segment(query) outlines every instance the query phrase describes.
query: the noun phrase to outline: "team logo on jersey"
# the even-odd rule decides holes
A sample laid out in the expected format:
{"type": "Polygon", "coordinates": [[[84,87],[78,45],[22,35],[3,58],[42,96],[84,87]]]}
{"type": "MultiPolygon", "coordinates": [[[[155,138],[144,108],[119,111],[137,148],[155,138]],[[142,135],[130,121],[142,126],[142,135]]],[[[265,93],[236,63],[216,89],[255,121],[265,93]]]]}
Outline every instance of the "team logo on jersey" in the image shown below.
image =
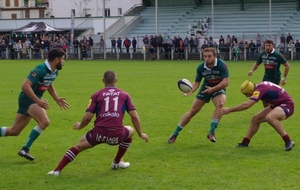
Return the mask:
{"type": "Polygon", "coordinates": [[[87,106],[89,108],[92,102],[92,98],[91,100],[90,98],[87,106]]]}
{"type": "Polygon", "coordinates": [[[34,78],[39,74],[35,71],[34,71],[29,75],[34,78]]]}
{"type": "Polygon", "coordinates": [[[253,98],[257,99],[259,96],[260,92],[258,91],[254,91],[251,97],[252,98],[253,98]]]}

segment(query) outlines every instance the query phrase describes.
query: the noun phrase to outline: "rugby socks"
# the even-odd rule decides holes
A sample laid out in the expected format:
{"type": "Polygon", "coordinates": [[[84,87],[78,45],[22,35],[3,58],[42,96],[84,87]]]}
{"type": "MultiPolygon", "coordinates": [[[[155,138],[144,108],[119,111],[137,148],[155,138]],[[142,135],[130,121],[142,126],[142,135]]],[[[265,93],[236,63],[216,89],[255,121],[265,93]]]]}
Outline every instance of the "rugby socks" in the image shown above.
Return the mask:
{"type": "Polygon", "coordinates": [[[283,136],[282,135],[282,139],[283,139],[285,143],[292,141],[291,140],[288,134],[287,134],[283,136]]]}
{"type": "Polygon", "coordinates": [[[127,150],[129,148],[132,141],[132,138],[129,138],[127,139],[121,143],[119,145],[118,151],[116,156],[114,160],[114,163],[118,164],[121,160],[122,156],[123,157],[127,150]]]}
{"type": "Polygon", "coordinates": [[[216,128],[218,127],[219,121],[218,119],[212,119],[211,124],[211,125],[210,129],[209,134],[214,134],[216,128]]]}
{"type": "Polygon", "coordinates": [[[250,139],[245,137],[244,139],[243,137],[242,144],[247,145],[250,143],[250,139]]]}
{"type": "Polygon", "coordinates": [[[39,126],[36,126],[31,132],[28,139],[23,148],[28,150],[28,148],[29,150],[32,144],[38,137],[43,131],[39,126]]]}
{"type": "Polygon", "coordinates": [[[69,149],[64,156],[57,167],[56,167],[54,171],[61,171],[67,164],[71,162],[75,159],[79,152],[75,147],[73,147],[69,149]]]}
{"type": "Polygon", "coordinates": [[[178,136],[180,132],[183,128],[183,127],[178,124],[178,125],[175,130],[173,134],[173,135],[178,136]]]}
{"type": "Polygon", "coordinates": [[[7,127],[0,127],[0,137],[2,137],[6,136],[6,131],[7,127]]]}

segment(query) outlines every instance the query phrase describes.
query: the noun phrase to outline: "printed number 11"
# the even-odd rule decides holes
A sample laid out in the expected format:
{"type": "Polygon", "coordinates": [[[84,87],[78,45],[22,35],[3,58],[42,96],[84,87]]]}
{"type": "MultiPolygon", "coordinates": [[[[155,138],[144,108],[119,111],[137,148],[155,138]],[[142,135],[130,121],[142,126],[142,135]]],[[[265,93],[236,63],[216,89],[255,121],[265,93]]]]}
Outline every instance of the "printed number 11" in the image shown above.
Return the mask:
{"type": "MultiPolygon", "coordinates": [[[[107,97],[103,100],[105,100],[105,112],[108,112],[109,110],[110,97],[107,97]]],[[[114,104],[114,110],[112,111],[117,111],[118,105],[118,97],[114,97],[116,98],[113,98],[114,104]]]]}

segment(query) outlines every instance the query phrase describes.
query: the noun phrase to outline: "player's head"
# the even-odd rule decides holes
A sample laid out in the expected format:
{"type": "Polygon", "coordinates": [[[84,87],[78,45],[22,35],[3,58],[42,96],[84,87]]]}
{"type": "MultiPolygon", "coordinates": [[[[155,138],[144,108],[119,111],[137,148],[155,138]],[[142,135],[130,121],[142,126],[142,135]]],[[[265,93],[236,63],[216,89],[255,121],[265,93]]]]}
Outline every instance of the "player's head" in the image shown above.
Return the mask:
{"type": "Polygon", "coordinates": [[[264,44],[265,49],[266,53],[271,53],[274,47],[274,42],[273,41],[269,39],[270,40],[266,40],[264,44]]]}
{"type": "Polygon", "coordinates": [[[208,47],[210,48],[205,48],[204,51],[204,59],[207,64],[213,64],[215,62],[216,54],[216,49],[214,48],[208,47]]]}
{"type": "Polygon", "coordinates": [[[65,53],[62,51],[63,50],[58,48],[55,48],[51,49],[48,53],[48,60],[51,64],[53,61],[55,65],[57,70],[61,70],[64,64],[65,58],[65,53]]]}
{"type": "Polygon", "coordinates": [[[102,80],[105,84],[105,86],[114,86],[117,81],[117,77],[115,72],[111,70],[109,70],[105,72],[102,80]]]}
{"type": "Polygon", "coordinates": [[[255,89],[255,85],[250,81],[246,80],[247,81],[244,81],[240,87],[241,93],[248,97],[250,97],[253,93],[255,89]]]}

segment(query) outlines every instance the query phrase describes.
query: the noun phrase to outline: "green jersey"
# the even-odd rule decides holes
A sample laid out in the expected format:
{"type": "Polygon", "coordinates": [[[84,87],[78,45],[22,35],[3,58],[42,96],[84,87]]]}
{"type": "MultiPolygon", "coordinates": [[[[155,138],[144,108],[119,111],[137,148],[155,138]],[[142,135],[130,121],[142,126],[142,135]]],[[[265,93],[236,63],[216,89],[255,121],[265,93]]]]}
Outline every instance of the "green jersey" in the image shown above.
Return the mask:
{"type": "Polygon", "coordinates": [[[270,81],[274,83],[279,84],[280,80],[280,74],[281,76],[280,68],[281,64],[285,64],[287,62],[283,55],[273,49],[271,53],[269,54],[268,54],[264,51],[260,53],[258,57],[256,62],[260,65],[262,63],[264,63],[265,71],[264,77],[263,81],[270,81]]]}
{"type": "Polygon", "coordinates": [[[196,82],[200,82],[204,77],[204,81],[202,85],[202,86],[205,90],[205,86],[209,86],[212,87],[218,85],[224,78],[228,78],[229,76],[227,65],[223,60],[216,58],[215,61],[215,63],[212,69],[210,69],[207,67],[205,62],[199,65],[197,69],[197,74],[195,80],[196,82]]]}
{"type": "MultiPolygon", "coordinates": [[[[53,72],[52,73],[50,65],[48,61],[46,61],[46,62],[41,64],[37,66],[31,71],[27,77],[32,83],[32,87],[31,87],[35,94],[38,98],[41,98],[43,94],[53,82],[58,75],[58,70],[56,70],[53,72]]],[[[19,98],[23,99],[24,98],[30,98],[25,94],[26,93],[22,90],[19,96],[19,98]]]]}

